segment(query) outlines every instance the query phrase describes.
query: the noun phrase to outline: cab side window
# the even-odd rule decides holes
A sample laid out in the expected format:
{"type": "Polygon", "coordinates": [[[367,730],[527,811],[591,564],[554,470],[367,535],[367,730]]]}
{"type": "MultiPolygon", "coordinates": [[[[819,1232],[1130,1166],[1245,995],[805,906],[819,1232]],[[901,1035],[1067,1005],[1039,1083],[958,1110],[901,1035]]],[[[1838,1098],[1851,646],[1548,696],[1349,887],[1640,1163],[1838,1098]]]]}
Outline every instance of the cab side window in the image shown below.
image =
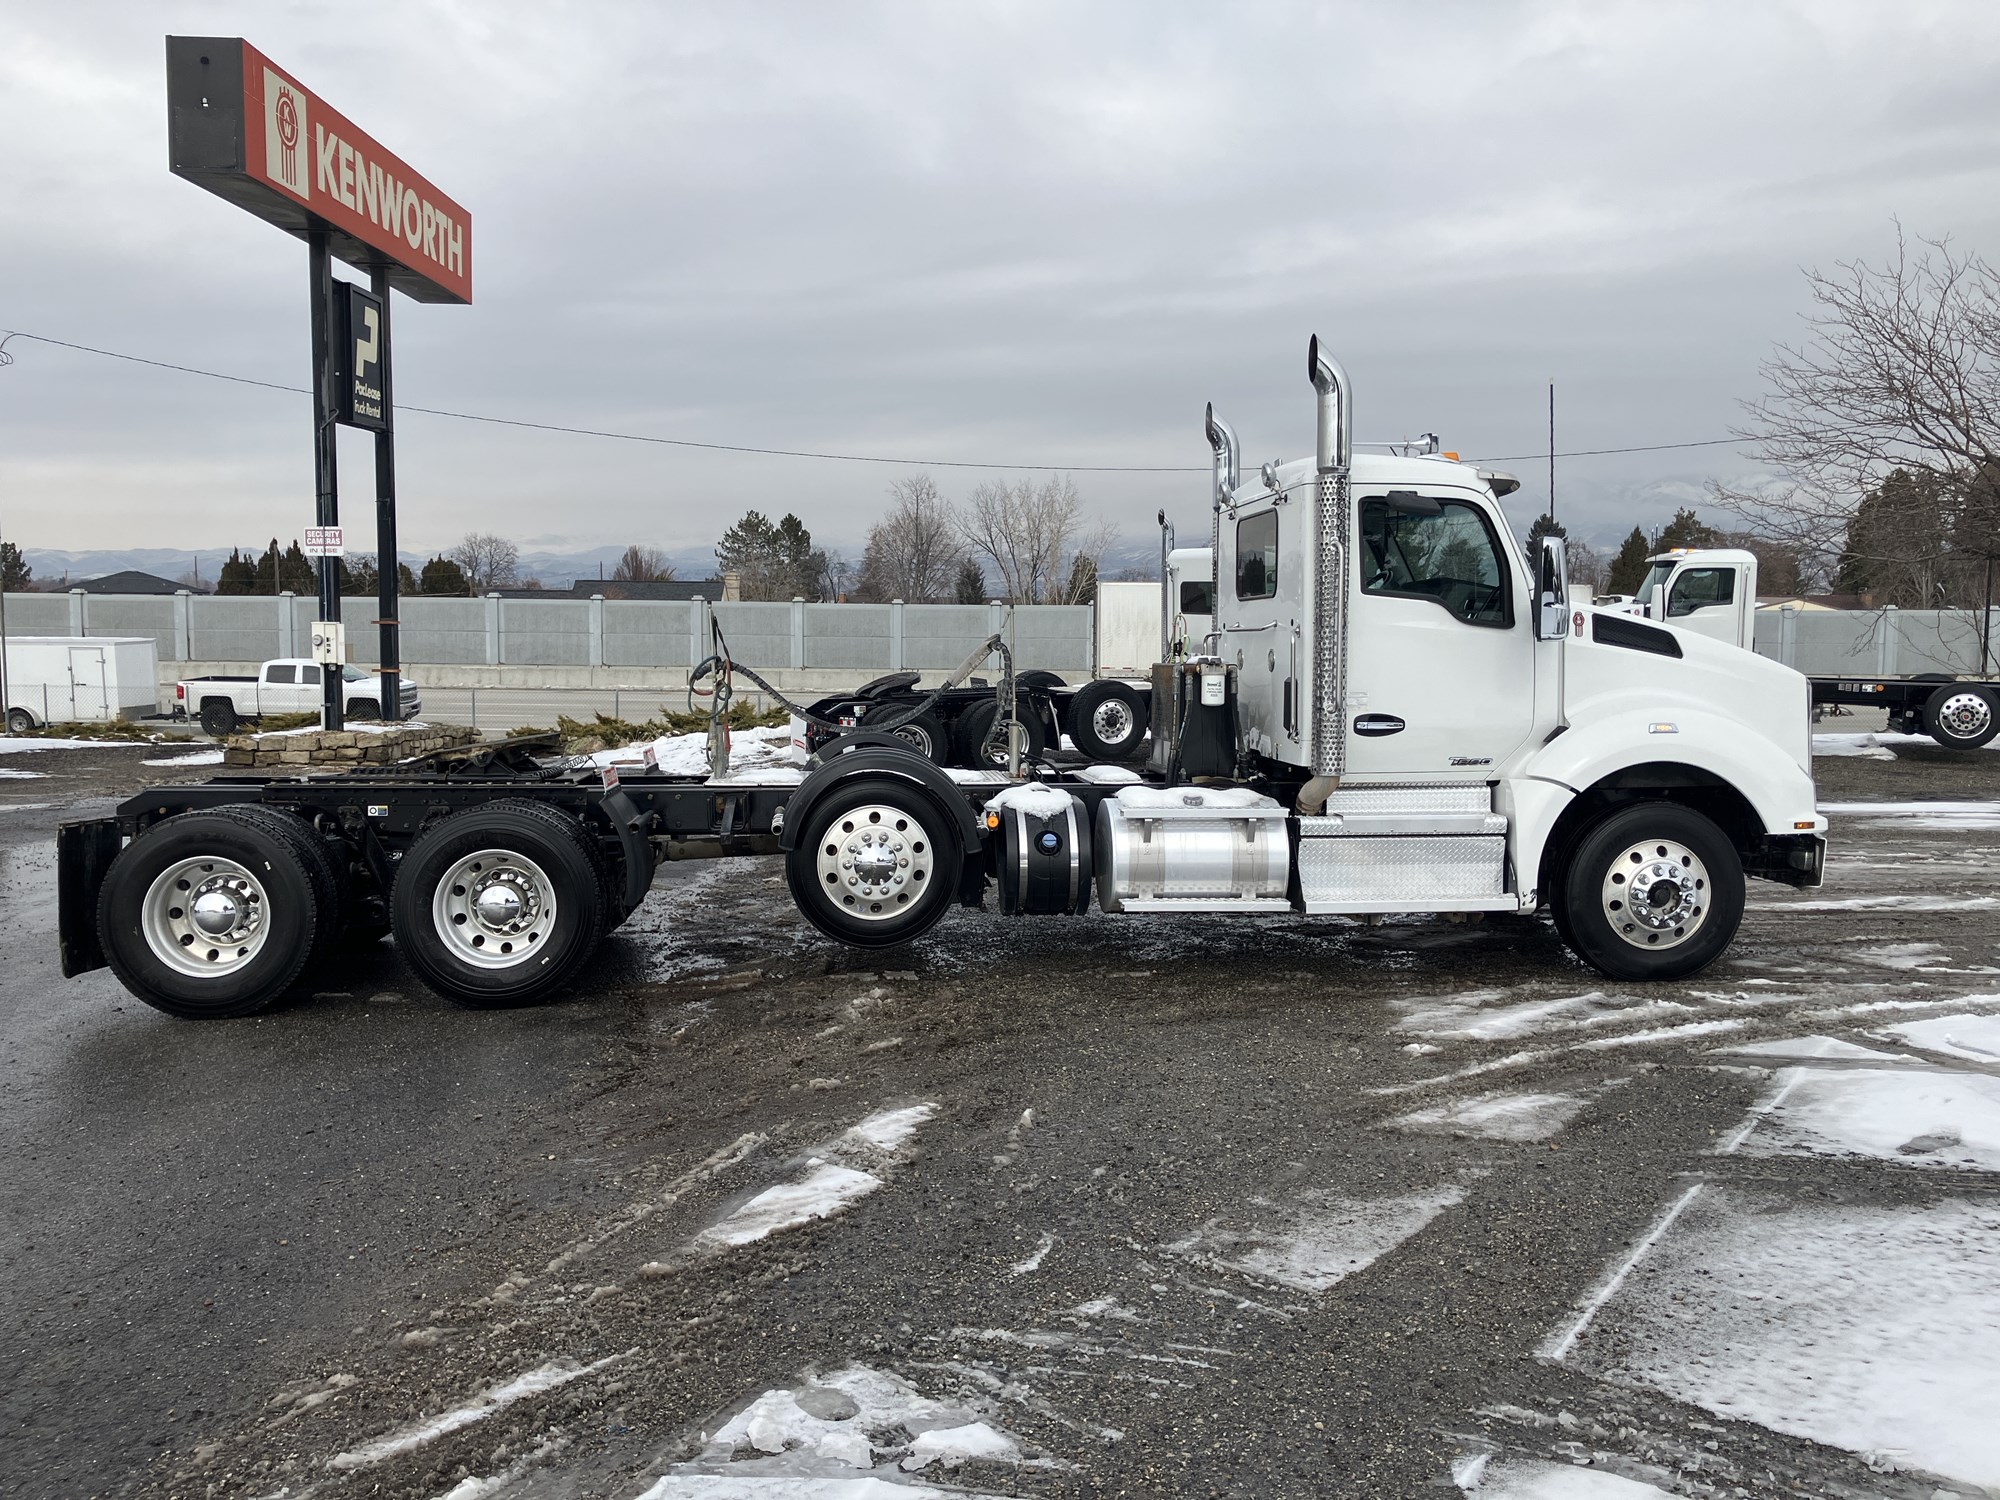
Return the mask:
{"type": "Polygon", "coordinates": [[[1668,618],[1684,617],[1701,608],[1734,603],[1735,570],[1728,568],[1689,569],[1674,582],[1669,601],[1668,618]]]}
{"type": "Polygon", "coordinates": [[[1513,624],[1511,590],[1499,542],[1481,511],[1464,501],[1443,500],[1436,515],[1413,514],[1382,499],[1364,500],[1361,510],[1361,573],[1364,594],[1430,600],[1466,624],[1505,629],[1513,624]]]}
{"type": "Polygon", "coordinates": [[[287,663],[286,665],[273,665],[268,668],[264,679],[267,683],[280,684],[294,684],[297,680],[296,667],[287,663]]]}
{"type": "Polygon", "coordinates": [[[1209,615],[1213,613],[1213,600],[1214,586],[1211,580],[1183,582],[1180,586],[1179,597],[1179,611],[1183,614],[1209,615]]]}
{"type": "Polygon", "coordinates": [[[1238,524],[1236,532],[1236,597],[1240,600],[1275,598],[1278,581],[1278,517],[1276,511],[1265,511],[1245,518],[1238,524]]]}

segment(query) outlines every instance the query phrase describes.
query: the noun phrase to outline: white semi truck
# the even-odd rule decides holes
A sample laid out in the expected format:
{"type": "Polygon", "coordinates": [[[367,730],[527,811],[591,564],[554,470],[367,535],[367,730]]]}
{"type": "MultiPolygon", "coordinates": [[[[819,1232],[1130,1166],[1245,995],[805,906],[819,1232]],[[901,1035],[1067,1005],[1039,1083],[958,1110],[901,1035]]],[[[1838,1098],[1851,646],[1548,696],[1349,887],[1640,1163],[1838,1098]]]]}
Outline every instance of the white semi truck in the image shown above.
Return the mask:
{"type": "MultiPolygon", "coordinates": [[[[1548,913],[1585,962],[1622,981],[1697,972],[1728,948],[1743,910],[1746,876],[1811,887],[1822,879],[1826,824],[1814,806],[1806,680],[1789,669],[1671,625],[1569,605],[1559,543],[1528,559],[1510,537],[1495,490],[1512,482],[1439,456],[1355,456],[1350,382],[1314,339],[1307,360],[1318,408],[1315,453],[1242,479],[1236,436],[1211,413],[1213,622],[1192,655],[1153,670],[1154,760],[1142,768],[1019,761],[1013,773],[942,768],[890,733],[858,729],[821,746],[806,776],[606,774],[515,743],[341,776],[239,778],[153,788],[106,817],[65,825],[58,848],[65,972],[108,964],[141,999],[182,1016],[240,1015],[268,1003],[315,964],[342,925],[389,929],[418,975],[466,1005],[520,1004],[554,994],[647,891],[657,859],[781,853],[793,901],[829,937],[869,949],[905,944],[992,890],[1006,915],[1164,921],[1393,913],[1548,913]]],[[[998,637],[1000,709],[1019,701],[998,637]]]]}
{"type": "MultiPolygon", "coordinates": [[[[1746,650],[1754,650],[1758,567],[1754,554],[1741,548],[1674,549],[1652,557],[1638,594],[1621,608],[1630,613],[1746,650]]],[[[1808,677],[1809,698],[1816,710],[1833,704],[1887,709],[1890,726],[1904,733],[1928,735],[1947,749],[1980,749],[2000,734],[2000,681],[1939,673],[1908,676],[1808,677]]]]}

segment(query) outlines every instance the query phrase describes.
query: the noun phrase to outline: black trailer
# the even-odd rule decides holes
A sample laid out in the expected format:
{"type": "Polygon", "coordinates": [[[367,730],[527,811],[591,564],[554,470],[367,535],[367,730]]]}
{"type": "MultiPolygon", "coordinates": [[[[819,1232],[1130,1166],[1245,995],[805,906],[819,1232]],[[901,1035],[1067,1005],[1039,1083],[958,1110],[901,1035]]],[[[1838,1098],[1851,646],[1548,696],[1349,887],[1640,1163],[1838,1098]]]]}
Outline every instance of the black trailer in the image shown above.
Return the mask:
{"type": "Polygon", "coordinates": [[[1927,735],[1947,748],[1968,750],[1983,747],[2000,732],[2000,682],[1958,678],[1943,674],[1925,674],[1907,678],[1811,678],[1811,698],[1816,718],[1820,709],[1833,705],[1885,708],[1889,716],[1889,728],[1898,732],[1927,735]]]}

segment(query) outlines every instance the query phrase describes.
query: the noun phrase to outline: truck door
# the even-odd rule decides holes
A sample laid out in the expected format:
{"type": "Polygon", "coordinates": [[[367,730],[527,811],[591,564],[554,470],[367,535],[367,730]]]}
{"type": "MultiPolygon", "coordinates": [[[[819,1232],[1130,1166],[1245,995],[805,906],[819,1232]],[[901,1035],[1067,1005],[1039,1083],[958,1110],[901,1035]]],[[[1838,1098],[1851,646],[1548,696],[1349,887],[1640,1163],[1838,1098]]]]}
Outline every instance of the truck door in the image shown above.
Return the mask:
{"type": "Polygon", "coordinates": [[[1223,518],[1220,597],[1213,601],[1222,657],[1239,667],[1239,713],[1244,741],[1254,751],[1290,764],[1306,764],[1309,758],[1303,719],[1311,672],[1302,646],[1312,549],[1306,544],[1312,510],[1309,491],[1304,503],[1270,493],[1248,502],[1223,518]]]}
{"type": "Polygon", "coordinates": [[[1667,585],[1666,618],[1671,624],[1720,641],[1748,649],[1751,643],[1748,630],[1750,604],[1740,566],[1732,564],[1704,564],[1678,568],[1667,585]]]}
{"type": "Polygon", "coordinates": [[[1356,580],[1351,609],[1346,767],[1351,776],[1487,780],[1529,736],[1536,722],[1536,654],[1528,582],[1488,508],[1467,494],[1398,492],[1363,494],[1357,500],[1356,580]]]}
{"type": "Polygon", "coordinates": [[[305,699],[299,686],[300,665],[292,662],[267,663],[259,685],[255,711],[261,714],[286,714],[306,711],[305,699]]]}

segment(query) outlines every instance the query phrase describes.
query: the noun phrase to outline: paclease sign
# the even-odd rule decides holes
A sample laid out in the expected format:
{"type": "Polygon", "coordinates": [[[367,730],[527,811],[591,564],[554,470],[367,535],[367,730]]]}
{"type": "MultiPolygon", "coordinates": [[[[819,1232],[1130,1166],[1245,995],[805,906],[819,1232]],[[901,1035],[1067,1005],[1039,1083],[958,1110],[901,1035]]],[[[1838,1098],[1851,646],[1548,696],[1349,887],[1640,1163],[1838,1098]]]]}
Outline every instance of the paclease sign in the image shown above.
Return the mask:
{"type": "Polygon", "coordinates": [[[247,172],[290,195],[332,225],[431,280],[461,301],[471,301],[471,226],[469,213],[247,42],[241,42],[247,172]]]}

